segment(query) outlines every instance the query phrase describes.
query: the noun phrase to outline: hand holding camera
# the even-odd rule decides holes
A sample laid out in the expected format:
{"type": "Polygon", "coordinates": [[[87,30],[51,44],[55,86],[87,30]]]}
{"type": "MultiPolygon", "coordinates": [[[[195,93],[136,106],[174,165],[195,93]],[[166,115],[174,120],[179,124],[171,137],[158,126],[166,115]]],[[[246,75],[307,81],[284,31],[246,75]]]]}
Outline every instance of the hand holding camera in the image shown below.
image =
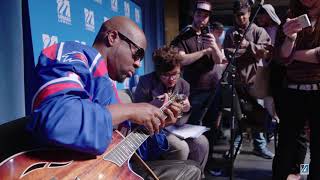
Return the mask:
{"type": "Polygon", "coordinates": [[[209,33],[211,33],[210,26],[210,25],[206,26],[201,27],[201,35],[204,36],[208,34],[209,33]]]}
{"type": "Polygon", "coordinates": [[[211,32],[210,26],[208,25],[209,26],[205,26],[201,28],[201,36],[204,48],[206,49],[207,48],[215,48],[215,46],[217,46],[215,37],[213,35],[211,32]]]}
{"type": "Polygon", "coordinates": [[[240,43],[240,47],[243,48],[247,48],[249,44],[249,40],[248,42],[245,38],[243,38],[243,34],[241,31],[234,31],[233,36],[233,41],[235,45],[239,45],[240,43]],[[242,37],[243,39],[242,41],[242,37]]]}

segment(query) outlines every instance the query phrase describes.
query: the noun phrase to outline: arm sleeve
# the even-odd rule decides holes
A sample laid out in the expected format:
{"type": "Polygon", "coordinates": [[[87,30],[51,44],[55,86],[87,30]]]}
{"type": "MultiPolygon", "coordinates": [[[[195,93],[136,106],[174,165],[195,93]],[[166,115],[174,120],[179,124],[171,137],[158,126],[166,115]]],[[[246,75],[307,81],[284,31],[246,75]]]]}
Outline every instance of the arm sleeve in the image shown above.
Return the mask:
{"type": "MultiPolygon", "coordinates": [[[[247,63],[253,63],[261,59],[255,59],[251,57],[256,57],[257,53],[257,50],[266,49],[267,45],[271,45],[271,40],[268,34],[263,28],[257,27],[256,29],[252,31],[252,35],[254,38],[254,43],[253,41],[249,41],[249,46],[245,49],[241,49],[237,52],[236,57],[237,61],[244,61],[247,63]]],[[[227,31],[223,45],[226,56],[228,58],[235,52],[235,48],[232,29],[228,31],[227,31]]],[[[251,31],[247,32],[250,33],[250,32],[251,31]]]]}
{"type": "MultiPolygon", "coordinates": [[[[33,113],[33,119],[26,128],[42,141],[80,151],[92,154],[102,154],[106,149],[111,141],[112,133],[112,118],[111,114],[106,107],[98,103],[93,102],[88,89],[93,78],[88,67],[82,60],[73,57],[69,57],[67,62],[51,63],[52,60],[45,58],[43,54],[39,61],[36,70],[40,87],[34,98],[33,113]]],[[[104,88],[110,88],[108,85],[104,88]]]]}
{"type": "Polygon", "coordinates": [[[253,35],[258,39],[255,42],[249,41],[250,44],[249,47],[254,57],[256,56],[257,50],[266,49],[267,46],[270,45],[271,45],[271,39],[267,32],[263,29],[264,28],[259,27],[256,32],[258,33],[253,35]]]}
{"type": "Polygon", "coordinates": [[[141,77],[137,85],[137,87],[134,93],[134,100],[136,103],[145,102],[149,103],[155,106],[160,108],[162,106],[163,102],[157,99],[153,99],[153,98],[150,91],[151,91],[151,88],[149,84],[147,83],[150,83],[150,79],[147,79],[143,77],[141,77]]]}

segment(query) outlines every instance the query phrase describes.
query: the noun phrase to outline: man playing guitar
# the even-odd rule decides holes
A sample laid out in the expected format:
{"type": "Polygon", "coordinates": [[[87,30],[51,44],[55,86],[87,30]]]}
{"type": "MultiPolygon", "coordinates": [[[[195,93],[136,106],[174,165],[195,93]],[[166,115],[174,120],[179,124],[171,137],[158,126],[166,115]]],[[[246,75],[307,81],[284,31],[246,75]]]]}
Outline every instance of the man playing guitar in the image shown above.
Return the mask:
{"type": "MultiPolygon", "coordinates": [[[[142,30],[132,21],[128,17],[118,17],[114,17],[103,23],[98,33],[94,42],[93,47],[86,46],[75,42],[63,42],[50,46],[42,51],[35,69],[37,91],[33,99],[32,110],[32,119],[27,126],[27,130],[31,132],[37,142],[46,145],[52,145],[65,148],[73,151],[92,155],[99,159],[99,155],[103,154],[112,143],[113,137],[113,126],[129,120],[136,124],[144,126],[150,135],[156,136],[160,129],[169,124],[175,123],[182,107],[179,103],[173,102],[163,110],[165,117],[160,109],[147,103],[139,103],[119,104],[119,100],[111,79],[122,83],[128,77],[132,77],[136,69],[140,67],[146,47],[146,38],[142,30]]],[[[194,168],[193,165],[187,165],[183,164],[184,167],[190,167],[191,173],[190,178],[200,177],[200,170],[194,168]]],[[[68,162],[64,166],[72,166],[72,163],[77,160],[73,160],[68,162]]],[[[72,171],[67,169],[66,176],[72,174],[72,171]]],[[[83,168],[81,173],[89,171],[89,168],[83,168]]],[[[72,178],[87,179],[76,175],[72,178]]],[[[111,179],[119,179],[119,177],[108,177],[111,179]]],[[[172,178],[176,177],[176,174],[171,174],[172,178]]],[[[91,167],[94,168],[94,162],[91,167]]],[[[108,172],[112,171],[107,169],[108,172]]]]}

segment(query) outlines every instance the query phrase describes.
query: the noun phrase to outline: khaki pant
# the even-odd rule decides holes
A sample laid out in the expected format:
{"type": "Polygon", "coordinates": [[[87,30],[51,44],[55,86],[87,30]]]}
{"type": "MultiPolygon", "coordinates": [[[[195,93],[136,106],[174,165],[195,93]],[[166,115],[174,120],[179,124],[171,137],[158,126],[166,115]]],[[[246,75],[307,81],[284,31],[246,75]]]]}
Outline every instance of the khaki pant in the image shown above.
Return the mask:
{"type": "Polygon", "coordinates": [[[169,145],[169,151],[165,153],[162,157],[165,159],[170,160],[193,160],[198,163],[200,164],[201,171],[204,172],[204,169],[206,165],[208,159],[209,147],[209,143],[207,139],[204,135],[202,135],[197,138],[189,138],[185,140],[179,138],[172,134],[167,134],[167,138],[169,145]]]}

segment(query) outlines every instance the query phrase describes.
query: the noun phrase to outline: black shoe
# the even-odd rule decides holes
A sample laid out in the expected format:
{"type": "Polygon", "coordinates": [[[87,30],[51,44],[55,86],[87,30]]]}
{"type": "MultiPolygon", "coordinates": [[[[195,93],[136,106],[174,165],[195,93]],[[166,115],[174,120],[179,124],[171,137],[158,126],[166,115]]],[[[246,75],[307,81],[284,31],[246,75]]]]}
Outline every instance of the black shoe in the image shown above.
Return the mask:
{"type": "MultiPolygon", "coordinates": [[[[223,156],[224,159],[230,159],[231,157],[230,150],[229,150],[225,152],[223,156]]],[[[240,148],[237,153],[237,155],[240,154],[241,148],[240,148]]],[[[234,150],[234,156],[236,152],[236,147],[234,150]]]]}

